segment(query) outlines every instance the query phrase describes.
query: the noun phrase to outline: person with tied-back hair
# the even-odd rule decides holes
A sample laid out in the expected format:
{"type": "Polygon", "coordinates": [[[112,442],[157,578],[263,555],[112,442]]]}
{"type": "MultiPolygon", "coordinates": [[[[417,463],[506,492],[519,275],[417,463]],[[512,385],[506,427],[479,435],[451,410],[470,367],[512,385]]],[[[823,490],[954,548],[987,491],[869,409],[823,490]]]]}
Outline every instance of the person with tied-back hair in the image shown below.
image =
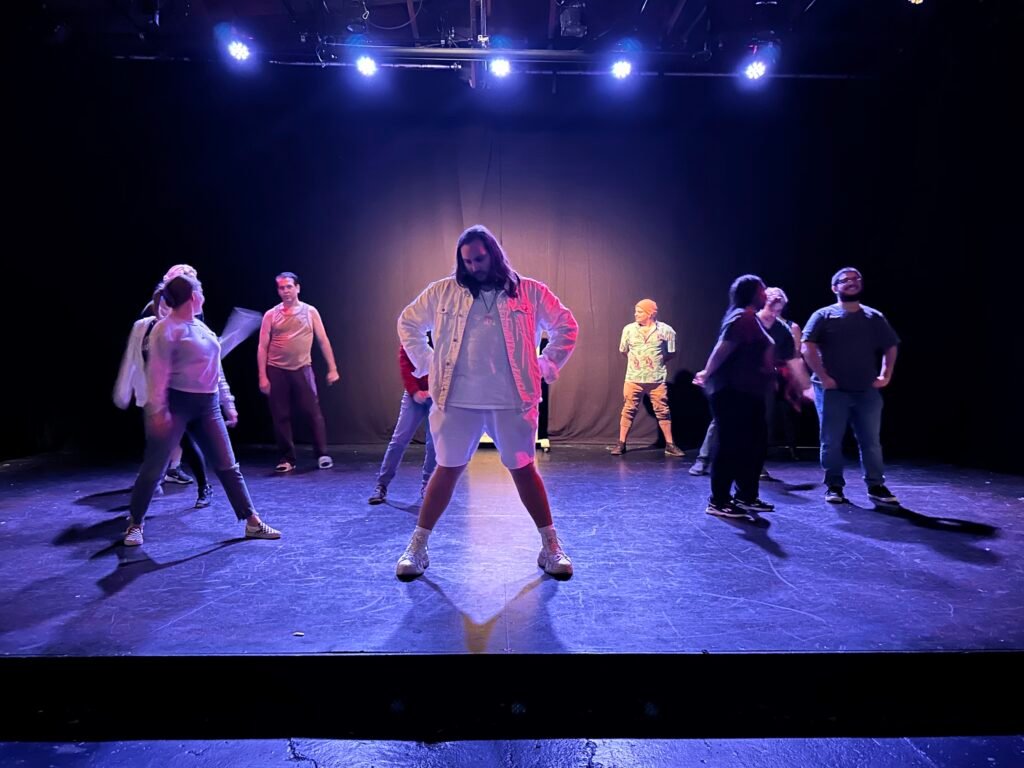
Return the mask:
{"type": "MultiPolygon", "coordinates": [[[[187,264],[177,264],[168,269],[132,329],[123,357],[114,392],[114,402],[120,409],[127,409],[133,399],[141,409],[146,404],[146,366],[149,355],[150,335],[157,321],[168,315],[170,311],[162,297],[163,288],[168,281],[180,275],[198,279],[195,268],[187,264]]],[[[193,478],[181,469],[182,458],[191,467],[197,486],[197,499],[194,508],[206,508],[212,503],[213,488],[208,479],[204,457],[194,438],[186,430],[179,445],[173,447],[162,482],[187,485],[193,483],[193,478]]],[[[158,485],[157,494],[163,493],[163,489],[158,485]]],[[[203,321],[201,313],[198,318],[203,321]]]]}
{"type": "Polygon", "coordinates": [[[429,482],[411,541],[395,566],[398,579],[416,578],[428,567],[427,541],[432,529],[448,505],[457,482],[472,457],[484,432],[492,437],[504,466],[510,471],[521,500],[537,526],[542,544],[537,566],[557,578],[571,578],[574,569],[557,536],[545,488],[534,462],[542,378],[553,383],[574,349],[578,330],[577,320],[546,285],[514,272],[501,245],[487,228],[478,225],[463,231],[456,246],[454,274],[429,285],[401,314],[397,322],[400,342],[415,367],[414,376],[429,374],[429,391],[434,404],[428,416],[438,465],[429,482]],[[549,343],[538,356],[537,348],[542,330],[548,332],[549,343]],[[433,339],[433,349],[428,345],[427,334],[433,339]]]}
{"type": "Polygon", "coordinates": [[[730,306],[722,320],[720,336],[704,368],[694,376],[693,383],[706,389],[709,394],[712,415],[718,426],[718,444],[711,457],[711,494],[705,511],[709,514],[732,518],[746,518],[752,513],[773,511],[774,506],[759,499],[759,475],[763,465],[767,448],[767,425],[765,417],[765,401],[771,386],[774,369],[774,341],[758,319],[757,313],[766,304],[766,286],[757,275],[742,275],[732,283],[729,293],[730,306]],[[735,483],[735,498],[731,493],[735,483]]]}
{"type": "MultiPolygon", "coordinates": [[[[788,297],[782,288],[769,286],[766,290],[766,303],[757,313],[757,317],[774,342],[774,361],[775,371],[774,384],[769,390],[766,397],[766,422],[770,441],[776,411],[781,411],[784,435],[792,455],[795,459],[795,415],[799,410],[810,383],[805,366],[799,354],[800,326],[782,317],[782,313],[788,303],[788,297]]],[[[691,475],[707,475],[712,449],[717,440],[717,424],[712,420],[693,466],[688,470],[691,475]]],[[[766,469],[762,467],[759,480],[773,480],[766,469]]]]}
{"type": "Polygon", "coordinates": [[[201,313],[204,300],[201,284],[193,277],[179,275],[166,283],[160,297],[170,310],[168,315],[156,323],[151,334],[149,358],[146,370],[147,400],[145,407],[147,440],[144,461],[131,493],[129,525],[124,538],[125,546],[143,545],[144,518],[155,490],[164,472],[172,447],[178,443],[186,429],[191,427],[202,443],[238,519],[245,521],[244,533],[247,538],[278,539],[282,534],[261,520],[254,508],[225,428],[237,424],[238,415],[221,366],[221,345],[217,337],[196,315],[201,313]]]}

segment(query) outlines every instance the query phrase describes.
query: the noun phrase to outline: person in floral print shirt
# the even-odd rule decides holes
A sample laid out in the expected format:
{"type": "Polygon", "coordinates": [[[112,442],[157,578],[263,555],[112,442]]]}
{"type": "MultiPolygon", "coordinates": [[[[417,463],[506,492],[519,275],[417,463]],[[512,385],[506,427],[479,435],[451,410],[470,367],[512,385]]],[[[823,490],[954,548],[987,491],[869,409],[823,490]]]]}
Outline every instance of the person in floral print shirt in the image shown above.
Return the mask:
{"type": "Polygon", "coordinates": [[[621,337],[619,351],[628,359],[623,392],[624,404],[620,418],[619,440],[611,452],[614,456],[626,453],[626,440],[640,404],[645,396],[649,397],[660,428],[665,440],[665,455],[675,457],[684,457],[684,452],[675,445],[672,435],[671,415],[668,403],[666,363],[676,355],[676,334],[671,326],[657,320],[658,306],[652,299],[643,299],[634,306],[634,322],[624,326],[621,337]]]}

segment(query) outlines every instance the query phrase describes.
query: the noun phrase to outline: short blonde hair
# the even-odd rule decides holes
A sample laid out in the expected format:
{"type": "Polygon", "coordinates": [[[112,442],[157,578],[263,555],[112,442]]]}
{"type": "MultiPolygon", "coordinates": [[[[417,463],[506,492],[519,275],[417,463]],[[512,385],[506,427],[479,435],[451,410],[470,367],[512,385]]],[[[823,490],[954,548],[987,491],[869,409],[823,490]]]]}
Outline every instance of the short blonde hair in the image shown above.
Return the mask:
{"type": "Polygon", "coordinates": [[[197,278],[197,270],[189,264],[179,264],[178,265],[172,266],[164,275],[162,282],[166,284],[167,283],[176,277],[182,276],[189,277],[194,279],[197,278]]]}

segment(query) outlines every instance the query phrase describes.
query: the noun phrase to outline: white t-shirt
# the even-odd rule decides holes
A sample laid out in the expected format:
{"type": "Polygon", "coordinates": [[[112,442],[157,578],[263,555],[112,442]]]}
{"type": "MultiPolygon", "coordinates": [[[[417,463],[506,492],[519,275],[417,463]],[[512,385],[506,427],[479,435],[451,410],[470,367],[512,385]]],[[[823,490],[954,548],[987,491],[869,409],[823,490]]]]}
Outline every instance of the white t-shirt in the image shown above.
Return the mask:
{"type": "Polygon", "coordinates": [[[500,317],[497,310],[498,291],[481,291],[475,299],[468,314],[461,345],[452,378],[447,404],[458,407],[476,409],[522,409],[523,405],[513,378],[500,317]]]}

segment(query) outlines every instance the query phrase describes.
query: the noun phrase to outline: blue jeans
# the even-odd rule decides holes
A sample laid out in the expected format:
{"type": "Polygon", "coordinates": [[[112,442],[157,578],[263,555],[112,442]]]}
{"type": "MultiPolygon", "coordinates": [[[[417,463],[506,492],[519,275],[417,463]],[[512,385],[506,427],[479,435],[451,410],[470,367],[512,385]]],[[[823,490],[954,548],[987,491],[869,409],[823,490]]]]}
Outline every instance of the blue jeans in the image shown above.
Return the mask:
{"type": "Polygon", "coordinates": [[[220,410],[219,395],[190,393],[169,389],[168,404],[171,417],[169,426],[157,432],[147,423],[147,439],[143,463],[132,490],[129,508],[133,523],[137,525],[142,523],[156,488],[162,479],[172,448],[180,442],[186,429],[198,440],[208,462],[220,480],[230,504],[239,520],[248,519],[255,510],[234,454],[220,410]]]}
{"type": "Polygon", "coordinates": [[[820,455],[822,468],[825,474],[824,481],[827,486],[844,487],[842,445],[847,426],[851,423],[859,447],[861,464],[865,483],[869,486],[884,484],[884,471],[880,432],[883,403],[881,392],[874,388],[859,392],[849,392],[837,390],[826,390],[816,381],[813,386],[820,427],[820,455]]]}
{"type": "Polygon", "coordinates": [[[704,440],[698,452],[698,459],[706,463],[710,463],[710,458],[713,452],[717,449],[718,441],[718,426],[716,421],[712,419],[708,426],[704,440]]]}
{"type": "MultiPolygon", "coordinates": [[[[419,427],[428,417],[433,401],[428,397],[424,403],[418,403],[405,391],[402,398],[399,416],[377,477],[377,484],[387,487],[394,477],[405,451],[419,427]]],[[[422,481],[425,486],[437,465],[432,435],[428,424],[426,430],[426,451],[422,471],[422,481]]]]}

